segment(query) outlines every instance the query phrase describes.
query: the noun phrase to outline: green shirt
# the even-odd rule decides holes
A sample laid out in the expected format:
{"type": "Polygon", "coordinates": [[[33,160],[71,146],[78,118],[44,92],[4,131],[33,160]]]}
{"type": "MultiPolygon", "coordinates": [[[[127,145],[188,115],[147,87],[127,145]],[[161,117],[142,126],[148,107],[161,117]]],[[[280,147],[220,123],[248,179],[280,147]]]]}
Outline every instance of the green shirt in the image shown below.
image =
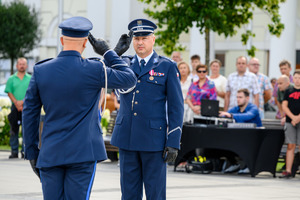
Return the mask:
{"type": "MultiPolygon", "coordinates": [[[[285,89],[284,91],[280,91],[278,88],[277,95],[277,99],[279,103],[282,103],[283,99],[284,101],[284,97],[285,89]]],[[[293,86],[291,83],[286,90],[289,88],[293,88],[293,86]]]]}
{"type": "Polygon", "coordinates": [[[12,93],[16,100],[23,100],[25,97],[26,92],[29,85],[29,84],[31,77],[32,76],[27,73],[26,72],[22,80],[17,76],[17,73],[19,72],[17,72],[11,76],[10,77],[7,82],[6,85],[5,92],[8,93],[12,93]]]}

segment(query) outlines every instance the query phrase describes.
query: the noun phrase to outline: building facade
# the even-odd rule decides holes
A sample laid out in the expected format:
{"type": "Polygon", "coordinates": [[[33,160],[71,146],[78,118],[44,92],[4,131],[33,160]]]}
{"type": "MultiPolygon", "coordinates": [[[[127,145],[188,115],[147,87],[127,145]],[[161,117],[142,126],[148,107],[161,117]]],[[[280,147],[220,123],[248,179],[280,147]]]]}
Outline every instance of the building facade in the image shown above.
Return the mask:
{"type": "MultiPolygon", "coordinates": [[[[83,16],[89,18],[95,26],[91,32],[96,38],[101,37],[108,41],[112,48],[115,46],[121,34],[128,33],[127,26],[130,21],[137,18],[149,18],[142,12],[148,5],[135,0],[84,0],[80,1],[70,0],[24,0],[24,2],[39,11],[40,25],[42,32],[42,39],[39,47],[26,56],[29,58],[29,71],[32,71],[33,64],[37,61],[51,57],[56,57],[61,48],[59,40],[60,35],[60,31],[57,27],[61,20],[74,16],[83,16]]],[[[296,0],[288,0],[281,5],[280,12],[285,28],[280,38],[269,34],[267,25],[270,21],[269,17],[263,12],[259,10],[254,10],[254,17],[250,24],[238,30],[238,34],[232,37],[228,37],[220,36],[211,32],[210,59],[219,58],[223,62],[222,73],[226,76],[236,70],[235,63],[237,57],[241,55],[247,56],[246,52],[247,46],[242,45],[240,36],[245,30],[250,28],[257,36],[250,41],[258,50],[255,55],[261,62],[260,71],[270,77],[279,77],[280,73],[278,65],[282,59],[286,59],[290,61],[294,70],[300,63],[300,11],[300,2],[296,0]]],[[[188,62],[191,55],[195,54],[199,54],[204,62],[205,54],[205,45],[204,36],[200,34],[198,28],[192,27],[187,35],[185,32],[180,38],[180,43],[187,48],[182,54],[184,60],[188,62]]],[[[2,84],[9,76],[9,67],[10,65],[8,60],[0,60],[0,77],[2,84]]],[[[89,44],[83,55],[85,57],[90,57],[97,56],[93,51],[92,47],[89,44]]],[[[160,47],[154,47],[158,53],[164,55],[160,47]]],[[[127,53],[134,54],[132,46],[127,53]]],[[[6,3],[12,0],[2,0],[1,3],[6,3]]]]}

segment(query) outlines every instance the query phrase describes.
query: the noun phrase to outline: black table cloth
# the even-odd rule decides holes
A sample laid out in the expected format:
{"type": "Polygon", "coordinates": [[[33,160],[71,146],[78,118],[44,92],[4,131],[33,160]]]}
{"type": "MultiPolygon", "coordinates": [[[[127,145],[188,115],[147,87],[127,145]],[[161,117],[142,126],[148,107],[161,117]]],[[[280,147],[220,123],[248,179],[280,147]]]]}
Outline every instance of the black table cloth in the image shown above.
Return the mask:
{"type": "Polygon", "coordinates": [[[275,176],[277,162],[284,139],[284,131],[281,129],[251,129],[229,128],[209,128],[196,125],[184,125],[183,127],[181,141],[181,149],[175,162],[175,168],[181,162],[184,155],[197,148],[209,148],[229,150],[239,155],[249,168],[251,176],[254,177],[260,172],[264,171],[271,172],[275,176]]]}

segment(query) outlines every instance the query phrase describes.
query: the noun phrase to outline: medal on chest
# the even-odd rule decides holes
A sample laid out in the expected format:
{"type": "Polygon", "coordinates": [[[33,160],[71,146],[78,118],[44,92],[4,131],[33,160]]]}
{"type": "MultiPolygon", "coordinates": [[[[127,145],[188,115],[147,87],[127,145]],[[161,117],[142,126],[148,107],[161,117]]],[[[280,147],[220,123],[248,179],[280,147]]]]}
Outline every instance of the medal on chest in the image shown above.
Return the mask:
{"type": "Polygon", "coordinates": [[[149,71],[150,76],[149,79],[149,80],[153,81],[151,80],[154,80],[153,74],[154,76],[154,70],[153,69],[149,71]]]}

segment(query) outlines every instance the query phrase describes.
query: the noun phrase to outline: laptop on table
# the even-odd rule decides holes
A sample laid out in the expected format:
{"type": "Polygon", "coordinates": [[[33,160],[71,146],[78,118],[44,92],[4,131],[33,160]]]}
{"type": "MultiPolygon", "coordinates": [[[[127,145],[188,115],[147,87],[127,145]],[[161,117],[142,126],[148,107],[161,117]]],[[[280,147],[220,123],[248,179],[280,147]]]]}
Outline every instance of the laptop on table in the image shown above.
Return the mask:
{"type": "Polygon", "coordinates": [[[211,117],[218,117],[219,115],[219,101],[217,100],[202,99],[201,102],[201,114],[202,116],[211,117]]]}

